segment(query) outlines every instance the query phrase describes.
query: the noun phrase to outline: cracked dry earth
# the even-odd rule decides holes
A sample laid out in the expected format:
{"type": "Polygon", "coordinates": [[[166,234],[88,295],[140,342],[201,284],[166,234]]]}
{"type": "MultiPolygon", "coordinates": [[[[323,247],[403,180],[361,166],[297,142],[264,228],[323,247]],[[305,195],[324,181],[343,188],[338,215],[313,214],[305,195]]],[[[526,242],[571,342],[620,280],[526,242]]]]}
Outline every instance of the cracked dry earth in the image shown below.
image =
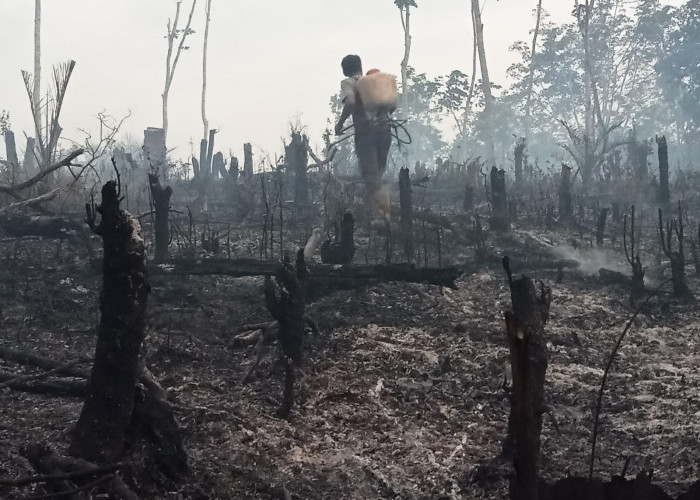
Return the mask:
{"type": "MultiPolygon", "coordinates": [[[[247,385],[240,382],[255,358],[254,348],[231,348],[231,337],[241,325],[269,320],[262,298],[262,279],[210,277],[176,278],[154,277],[149,316],[148,362],[173,395],[191,463],[191,473],[180,485],[158,486],[137,477],[126,477],[145,498],[272,498],[283,486],[298,499],[438,499],[505,498],[508,482],[500,477],[472,482],[476,467],[497,455],[504,435],[509,404],[504,382],[508,378],[503,312],[511,303],[504,274],[490,271],[462,277],[458,291],[417,284],[377,284],[358,290],[334,292],[309,305],[323,332],[319,338],[309,337],[306,362],[300,374],[296,404],[289,422],[272,417],[281,397],[283,370],[277,362],[277,346],[267,346],[263,360],[247,385]]],[[[627,456],[632,456],[629,473],[634,474],[644,466],[653,467],[655,480],[673,496],[698,479],[700,458],[700,322],[696,305],[654,298],[632,326],[613,365],[604,399],[595,471],[603,479],[620,472],[627,456]]],[[[567,271],[562,283],[554,283],[555,272],[537,271],[529,274],[552,284],[554,298],[546,331],[550,356],[546,390],[552,418],[545,418],[542,439],[542,473],[548,480],[587,473],[594,403],[607,357],[631,313],[623,286],[602,286],[595,277],[567,271]]],[[[48,273],[39,265],[28,265],[15,281],[3,280],[0,344],[34,350],[60,360],[92,354],[99,278],[87,272],[84,265],[66,257],[48,273]]],[[[80,400],[14,392],[4,389],[0,393],[0,476],[28,474],[30,467],[17,451],[23,442],[44,440],[63,453],[80,410],[80,400]]],[[[1,498],[25,497],[32,489],[0,489],[1,498]]],[[[4,362],[2,370],[23,370],[4,362]]]]}

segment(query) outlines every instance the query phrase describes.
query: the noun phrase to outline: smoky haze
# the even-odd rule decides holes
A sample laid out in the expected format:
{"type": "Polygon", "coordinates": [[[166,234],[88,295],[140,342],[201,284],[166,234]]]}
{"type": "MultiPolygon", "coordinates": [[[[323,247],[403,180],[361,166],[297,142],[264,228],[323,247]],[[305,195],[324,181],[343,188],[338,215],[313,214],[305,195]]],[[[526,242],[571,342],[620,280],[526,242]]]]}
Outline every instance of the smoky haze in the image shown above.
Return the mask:
{"type": "MultiPolygon", "coordinates": [[[[293,2],[279,0],[213,1],[209,38],[207,112],[211,128],[219,129],[216,148],[242,156],[242,143],[252,141],[256,155],[281,153],[281,138],[287,135],[290,121],[307,127],[312,143],[318,142],[330,116],[329,98],[339,90],[340,60],[347,53],[359,53],[367,66],[399,74],[403,48],[403,34],[398,10],[391,0],[358,0],[351,2],[316,0],[293,2]]],[[[77,61],[60,119],[67,139],[82,140],[80,129],[95,132],[97,112],[104,111],[118,118],[132,111],[123,128],[122,139],[141,143],[146,126],[161,126],[161,96],[165,79],[166,23],[175,14],[175,0],[140,1],[136,0],[55,0],[42,2],[42,84],[45,91],[51,66],[72,58],[77,61]]],[[[411,17],[412,45],[410,65],[432,77],[457,69],[471,75],[472,33],[468,2],[461,0],[441,0],[437,2],[421,2],[411,17]]],[[[0,6],[0,36],[3,83],[0,93],[0,108],[10,111],[12,127],[21,138],[22,131],[33,136],[29,104],[19,69],[32,71],[34,3],[22,0],[3,0],[0,6]]],[[[200,111],[202,48],[204,28],[204,3],[199,1],[191,24],[196,32],[186,41],[190,49],[182,53],[169,98],[169,122],[168,145],[174,158],[189,157],[191,140],[196,151],[202,131],[200,111]]],[[[493,82],[503,84],[513,56],[508,47],[518,40],[528,40],[534,24],[533,3],[516,0],[487,1],[484,6],[485,40],[493,82]]],[[[571,20],[571,4],[558,0],[544,5],[554,21],[571,20]]],[[[183,4],[179,26],[184,26],[189,2],[183,4]]],[[[442,125],[448,137],[454,134],[449,124],[442,125]]]]}

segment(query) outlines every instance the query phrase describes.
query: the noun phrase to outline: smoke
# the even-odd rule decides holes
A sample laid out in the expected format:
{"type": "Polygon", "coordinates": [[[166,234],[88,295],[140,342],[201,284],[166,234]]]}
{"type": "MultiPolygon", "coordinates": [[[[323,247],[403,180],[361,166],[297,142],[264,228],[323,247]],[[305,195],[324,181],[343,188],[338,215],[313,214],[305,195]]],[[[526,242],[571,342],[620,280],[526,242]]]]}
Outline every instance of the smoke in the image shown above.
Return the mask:
{"type": "Polygon", "coordinates": [[[623,256],[609,249],[591,248],[575,248],[569,245],[563,245],[555,248],[552,252],[557,258],[577,260],[580,264],[578,270],[586,274],[597,276],[600,268],[604,268],[626,274],[630,274],[630,268],[623,256]]]}

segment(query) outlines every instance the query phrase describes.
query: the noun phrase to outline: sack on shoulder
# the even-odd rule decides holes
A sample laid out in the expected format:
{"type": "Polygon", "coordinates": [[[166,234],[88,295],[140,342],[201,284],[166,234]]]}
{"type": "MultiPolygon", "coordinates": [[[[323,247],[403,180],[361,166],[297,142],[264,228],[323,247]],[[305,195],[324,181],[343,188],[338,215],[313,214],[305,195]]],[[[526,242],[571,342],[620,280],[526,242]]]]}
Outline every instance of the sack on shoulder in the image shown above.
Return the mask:
{"type": "Polygon", "coordinates": [[[373,114],[384,112],[391,113],[397,108],[398,102],[397,79],[395,75],[381,72],[377,72],[369,75],[360,77],[357,82],[356,89],[361,99],[366,112],[373,114]]]}

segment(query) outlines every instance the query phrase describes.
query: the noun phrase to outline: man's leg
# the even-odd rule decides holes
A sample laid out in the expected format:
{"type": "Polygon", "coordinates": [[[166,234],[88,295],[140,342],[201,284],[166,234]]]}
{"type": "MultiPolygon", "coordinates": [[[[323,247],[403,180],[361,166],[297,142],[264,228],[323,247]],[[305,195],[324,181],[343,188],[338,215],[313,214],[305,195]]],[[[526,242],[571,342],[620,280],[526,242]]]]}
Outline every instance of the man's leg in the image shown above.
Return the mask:
{"type": "Polygon", "coordinates": [[[379,173],[379,168],[375,133],[369,130],[360,132],[356,132],[355,139],[356,153],[358,157],[360,170],[365,184],[367,196],[366,201],[373,204],[379,212],[384,214],[388,213],[390,208],[386,191],[382,185],[379,173]]]}
{"type": "Polygon", "coordinates": [[[377,130],[376,139],[376,143],[378,162],[378,173],[381,178],[384,174],[387,166],[388,156],[392,140],[391,129],[387,123],[386,126],[382,126],[377,130]]]}

